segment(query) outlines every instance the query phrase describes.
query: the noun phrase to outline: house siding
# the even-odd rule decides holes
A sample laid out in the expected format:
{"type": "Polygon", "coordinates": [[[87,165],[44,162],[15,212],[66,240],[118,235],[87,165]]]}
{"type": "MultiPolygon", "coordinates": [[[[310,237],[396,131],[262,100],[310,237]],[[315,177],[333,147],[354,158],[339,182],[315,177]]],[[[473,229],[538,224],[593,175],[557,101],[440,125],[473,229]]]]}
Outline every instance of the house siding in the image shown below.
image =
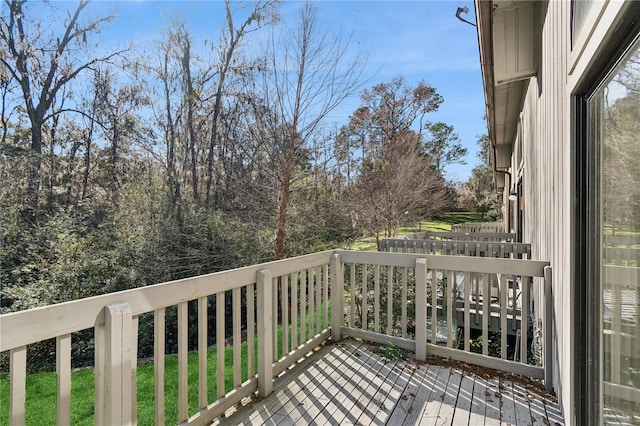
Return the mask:
{"type": "MultiPolygon", "coordinates": [[[[523,181],[524,211],[523,240],[532,244],[532,258],[549,260],[553,266],[555,324],[554,349],[554,387],[560,398],[561,405],[566,419],[572,417],[571,408],[573,404],[571,386],[572,381],[571,344],[573,337],[571,323],[572,310],[565,307],[572,306],[571,289],[571,258],[572,246],[570,214],[571,179],[569,117],[569,100],[566,93],[570,32],[570,1],[554,1],[548,3],[541,35],[541,54],[538,76],[530,78],[518,126],[518,136],[522,145],[522,164],[517,155],[512,156],[513,185],[517,185],[520,177],[523,181]],[[524,167],[519,171],[520,163],[524,167]]],[[[534,316],[541,318],[540,306],[534,306],[534,316]]],[[[542,294],[536,294],[533,300],[543,300],[542,294]]],[[[520,150],[514,149],[515,154],[520,150]]]]}
{"type": "MultiPolygon", "coordinates": [[[[575,424],[575,361],[580,354],[574,354],[576,331],[582,325],[574,323],[575,287],[574,266],[576,251],[574,234],[576,207],[574,149],[575,121],[572,117],[573,96],[581,93],[601,66],[601,59],[616,37],[614,28],[625,10],[625,3],[610,1],[598,3],[590,12],[586,23],[572,49],[571,40],[571,1],[559,0],[539,4],[542,19],[538,75],[529,79],[518,124],[517,136],[514,142],[511,166],[512,179],[511,188],[505,188],[505,201],[510,190],[515,190],[521,177],[523,182],[524,212],[523,241],[532,244],[532,258],[549,260],[553,268],[554,332],[555,346],[553,350],[554,377],[553,382],[567,424],[575,424]],[[517,153],[522,151],[522,160],[517,153]]],[[[536,305],[534,315],[540,319],[541,312],[536,305]]],[[[533,299],[542,300],[542,294],[536,294],[533,299]]]]}

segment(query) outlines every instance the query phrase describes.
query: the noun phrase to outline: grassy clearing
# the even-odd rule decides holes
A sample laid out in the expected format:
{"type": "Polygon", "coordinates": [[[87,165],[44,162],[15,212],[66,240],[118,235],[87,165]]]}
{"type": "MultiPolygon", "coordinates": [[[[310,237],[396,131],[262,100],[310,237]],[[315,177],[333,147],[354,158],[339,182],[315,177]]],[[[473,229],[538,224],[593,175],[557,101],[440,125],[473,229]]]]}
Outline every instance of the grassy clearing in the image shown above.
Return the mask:
{"type": "MultiPolygon", "coordinates": [[[[430,221],[424,221],[408,226],[400,227],[398,231],[398,235],[403,235],[418,232],[428,231],[435,232],[447,232],[451,231],[451,226],[459,223],[484,221],[479,213],[469,212],[450,212],[442,215],[430,221]]],[[[375,238],[371,236],[359,239],[349,246],[344,248],[353,250],[372,251],[377,250],[375,238]]]]}

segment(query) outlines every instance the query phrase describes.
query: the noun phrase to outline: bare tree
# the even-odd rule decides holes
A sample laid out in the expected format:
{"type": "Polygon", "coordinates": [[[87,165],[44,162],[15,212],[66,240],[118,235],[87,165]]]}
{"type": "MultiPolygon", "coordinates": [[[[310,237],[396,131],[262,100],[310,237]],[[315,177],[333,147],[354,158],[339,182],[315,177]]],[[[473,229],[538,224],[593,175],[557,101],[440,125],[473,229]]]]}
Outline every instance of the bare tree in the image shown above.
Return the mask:
{"type": "Polygon", "coordinates": [[[268,106],[269,113],[258,117],[268,129],[266,133],[270,137],[275,168],[273,172],[277,186],[276,195],[278,200],[275,251],[276,258],[284,258],[286,254],[287,226],[288,212],[295,180],[305,176],[304,167],[299,167],[310,150],[310,142],[320,125],[338,105],[362,87],[362,72],[367,59],[357,52],[353,53],[347,38],[318,32],[318,11],[312,4],[306,3],[302,6],[297,22],[292,26],[285,28],[280,37],[273,34],[265,48],[266,55],[261,92],[264,104],[268,106]]]}
{"type": "Polygon", "coordinates": [[[278,4],[276,0],[260,0],[253,6],[253,10],[238,28],[234,22],[231,0],[225,0],[226,20],[227,25],[222,34],[221,46],[218,52],[220,60],[216,70],[217,81],[214,86],[212,119],[210,141],[207,156],[207,167],[205,195],[205,206],[208,211],[212,208],[211,196],[214,177],[214,166],[216,150],[221,151],[221,140],[218,129],[228,77],[232,73],[243,68],[235,63],[236,51],[244,37],[250,32],[275,19],[274,6],[278,4]]]}
{"type": "Polygon", "coordinates": [[[347,201],[358,214],[358,222],[371,234],[375,236],[379,248],[380,232],[384,229],[384,237],[396,236],[399,225],[434,216],[447,206],[447,193],[441,176],[420,153],[419,136],[411,131],[407,131],[396,135],[394,144],[385,144],[374,161],[366,162],[356,183],[349,191],[347,201]]]}
{"type": "Polygon", "coordinates": [[[24,6],[27,0],[5,0],[10,12],[8,17],[0,21],[0,38],[6,46],[9,53],[7,57],[0,56],[0,62],[20,85],[25,109],[31,125],[31,167],[26,197],[29,218],[33,219],[37,208],[40,183],[41,156],[43,144],[43,124],[52,117],[50,109],[62,88],[66,86],[85,70],[98,63],[107,61],[122,52],[117,52],[95,58],[83,47],[87,47],[87,37],[98,30],[100,25],[111,20],[113,15],[89,21],[85,23],[80,22],[80,16],[89,1],[81,0],[75,10],[65,22],[64,27],[59,34],[44,34],[38,22],[27,16],[28,11],[24,6]],[[81,51],[87,52],[86,56],[78,55],[81,51]]]}

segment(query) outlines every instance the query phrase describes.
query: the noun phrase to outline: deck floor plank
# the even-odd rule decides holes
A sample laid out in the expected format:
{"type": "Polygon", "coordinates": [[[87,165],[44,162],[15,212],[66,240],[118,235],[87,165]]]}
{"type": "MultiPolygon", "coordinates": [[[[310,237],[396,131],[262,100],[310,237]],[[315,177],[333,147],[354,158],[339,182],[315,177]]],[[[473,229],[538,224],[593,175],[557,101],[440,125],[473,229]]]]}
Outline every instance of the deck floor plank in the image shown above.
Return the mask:
{"type": "Polygon", "coordinates": [[[440,409],[436,423],[438,425],[447,425],[452,424],[455,413],[456,405],[463,375],[462,371],[456,368],[452,368],[449,377],[440,409]]]}
{"type": "Polygon", "coordinates": [[[460,366],[426,364],[408,360],[387,361],[368,344],[350,340],[335,344],[329,344],[300,362],[276,379],[273,392],[269,397],[248,403],[234,412],[228,411],[226,418],[219,419],[213,424],[272,425],[407,425],[522,425],[563,424],[557,403],[542,396],[531,385],[510,380],[504,376],[479,375],[460,366]]]}
{"type": "Polygon", "coordinates": [[[417,364],[410,367],[411,375],[409,382],[398,402],[395,406],[391,415],[387,421],[389,425],[403,424],[405,421],[409,424],[415,424],[422,411],[422,406],[417,405],[422,401],[426,401],[429,397],[421,397],[422,393],[431,393],[433,380],[428,377],[428,368],[434,368],[431,374],[434,379],[437,375],[438,366],[421,366],[417,364]]]}
{"type": "Polygon", "coordinates": [[[516,425],[516,416],[514,400],[512,388],[512,383],[504,380],[500,377],[499,384],[499,390],[501,421],[502,425],[516,425]]]}
{"type": "Polygon", "coordinates": [[[531,414],[529,401],[526,395],[526,390],[517,383],[515,381],[512,385],[512,389],[514,397],[514,403],[516,415],[516,424],[519,426],[531,426],[533,423],[531,414]]]}
{"type": "Polygon", "coordinates": [[[432,390],[426,403],[423,410],[423,413],[419,421],[419,424],[424,425],[432,425],[436,423],[438,416],[445,394],[446,387],[451,373],[451,368],[439,367],[438,374],[432,384],[432,390]]]}
{"type": "Polygon", "coordinates": [[[472,400],[475,381],[473,376],[467,375],[463,375],[460,384],[458,388],[458,392],[453,419],[451,424],[456,426],[461,425],[468,425],[470,420],[470,416],[472,404],[472,400]]]}
{"type": "Polygon", "coordinates": [[[408,384],[412,374],[412,370],[406,367],[406,362],[393,361],[393,365],[390,373],[380,387],[372,400],[358,420],[358,424],[384,425],[390,416],[408,384]]]}
{"type": "Polygon", "coordinates": [[[487,401],[486,402],[487,394],[487,382],[485,379],[476,376],[475,379],[472,397],[469,419],[469,425],[477,425],[485,422],[486,407],[487,401]]]}
{"type": "Polygon", "coordinates": [[[377,363],[380,365],[376,374],[370,378],[370,380],[364,382],[365,385],[356,402],[346,414],[345,418],[338,423],[340,424],[347,425],[358,424],[358,420],[362,414],[366,411],[369,406],[377,403],[374,398],[380,388],[392,371],[393,365],[384,362],[381,358],[377,357],[377,363]]]}
{"type": "Polygon", "coordinates": [[[486,403],[485,410],[485,426],[501,425],[501,405],[500,407],[501,399],[499,389],[499,381],[495,378],[490,378],[486,380],[485,403],[486,403]]]}

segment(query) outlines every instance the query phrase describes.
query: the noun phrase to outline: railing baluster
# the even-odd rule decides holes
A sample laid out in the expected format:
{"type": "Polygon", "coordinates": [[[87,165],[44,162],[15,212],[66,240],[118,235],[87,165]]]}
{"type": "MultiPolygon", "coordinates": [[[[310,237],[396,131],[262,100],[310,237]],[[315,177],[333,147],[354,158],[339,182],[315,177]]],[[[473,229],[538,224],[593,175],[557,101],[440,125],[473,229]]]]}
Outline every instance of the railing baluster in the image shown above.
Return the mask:
{"type": "Polygon", "coordinates": [[[216,293],[216,391],[217,399],[225,395],[225,337],[225,292],[216,293]]]}
{"type": "Polygon", "coordinates": [[[270,323],[273,321],[273,311],[271,303],[270,305],[271,293],[274,292],[271,272],[267,270],[262,270],[257,273],[258,315],[258,348],[259,358],[258,381],[258,391],[260,396],[265,397],[271,393],[273,388],[273,362],[271,345],[273,344],[272,327],[270,323]]]}
{"type": "Polygon", "coordinates": [[[521,319],[521,332],[520,339],[521,337],[520,352],[521,350],[520,358],[520,362],[526,364],[527,362],[527,347],[528,327],[529,305],[529,282],[530,278],[526,276],[522,276],[522,296],[521,319]]]}
{"type": "Polygon", "coordinates": [[[446,299],[447,303],[447,323],[446,327],[447,333],[447,347],[453,347],[453,303],[455,288],[455,276],[454,271],[447,271],[447,276],[448,276],[446,289],[447,297],[446,299]]]}
{"type": "Polygon", "coordinates": [[[470,307],[471,281],[471,277],[472,273],[468,272],[465,272],[464,295],[464,310],[463,314],[464,318],[464,350],[468,352],[470,351],[470,341],[471,337],[470,332],[470,307]]]}
{"type": "Polygon", "coordinates": [[[285,275],[281,277],[282,283],[282,326],[281,324],[282,332],[282,351],[283,355],[289,353],[289,313],[290,309],[289,294],[289,275],[285,275]]]}
{"type": "Polygon", "coordinates": [[[154,310],[154,371],[155,411],[155,425],[165,424],[165,395],[164,391],[165,353],[165,308],[154,310]]]}
{"type": "Polygon", "coordinates": [[[380,331],[380,265],[376,265],[375,269],[374,278],[374,332],[379,333],[380,331]]]}
{"type": "Polygon", "coordinates": [[[611,328],[610,329],[611,334],[610,353],[611,382],[617,384],[621,384],[621,362],[622,355],[621,351],[622,337],[621,317],[622,311],[621,307],[622,303],[622,285],[618,282],[612,282],[610,283],[603,283],[607,286],[609,286],[609,290],[612,294],[611,328]]]}
{"type": "Polygon", "coordinates": [[[330,260],[331,264],[332,278],[331,282],[332,284],[332,325],[331,336],[334,341],[340,340],[342,336],[341,332],[341,328],[343,320],[343,314],[344,310],[343,306],[344,298],[344,278],[343,265],[339,254],[333,254],[330,260]]]}
{"type": "Polygon", "coordinates": [[[308,299],[307,295],[308,271],[302,270],[300,278],[300,344],[303,344],[306,340],[306,329],[307,325],[306,316],[306,307],[308,299]]]}
{"type": "Polygon", "coordinates": [[[273,312],[274,317],[272,323],[272,335],[274,340],[272,346],[273,353],[272,355],[274,360],[278,360],[278,335],[277,331],[278,315],[278,294],[280,283],[280,277],[276,278],[278,285],[275,285],[274,291],[272,293],[272,298],[271,300],[273,312]]]}
{"type": "Polygon", "coordinates": [[[316,283],[315,268],[309,268],[308,271],[308,318],[309,316],[308,325],[308,339],[315,335],[315,288],[316,283]]]}
{"type": "Polygon", "coordinates": [[[131,349],[132,335],[131,331],[132,315],[131,306],[126,302],[107,305],[104,310],[106,344],[97,350],[105,350],[105,391],[104,420],[105,424],[132,424],[131,413],[132,409],[131,404],[132,397],[131,388],[131,359],[133,355],[131,349]]]}
{"type": "Polygon", "coordinates": [[[501,346],[501,359],[507,359],[507,336],[508,338],[507,329],[507,315],[508,293],[508,285],[506,277],[506,274],[502,273],[504,274],[500,274],[500,314],[501,346]]]}
{"type": "Polygon", "coordinates": [[[188,302],[182,302],[178,304],[178,381],[178,423],[188,420],[188,302]]]}
{"type": "Polygon", "coordinates": [[[350,326],[354,329],[356,326],[355,319],[357,298],[356,295],[356,281],[355,277],[356,269],[356,264],[349,264],[350,274],[350,294],[351,298],[350,309],[350,326]]]}
{"type": "Polygon", "coordinates": [[[56,337],[56,362],[57,384],[57,390],[56,419],[57,425],[66,425],[70,424],[71,397],[71,333],[56,337]]]}
{"type": "Polygon", "coordinates": [[[139,318],[137,315],[132,317],[131,326],[131,335],[132,339],[131,346],[131,419],[133,425],[137,425],[137,372],[138,350],[138,336],[139,318]]]}
{"type": "MultiPolygon", "coordinates": [[[[329,321],[329,265],[325,265],[323,268],[324,272],[324,329],[328,328],[330,324],[329,321]]],[[[339,297],[341,301],[344,300],[344,295],[342,290],[339,297]]],[[[341,310],[340,314],[340,318],[342,318],[343,313],[341,310]]],[[[344,280],[344,275],[342,275],[341,279],[344,280]]],[[[341,302],[342,306],[343,302],[341,302]]],[[[342,321],[339,322],[342,323],[342,321]]]]}
{"type": "Polygon", "coordinates": [[[299,272],[295,272],[291,274],[291,310],[292,314],[291,321],[291,344],[292,350],[298,347],[298,305],[299,291],[301,287],[299,284],[300,276],[299,272]]]}
{"type": "Polygon", "coordinates": [[[362,295],[361,328],[365,331],[368,327],[368,313],[367,308],[368,310],[367,298],[368,298],[367,294],[368,290],[367,289],[367,265],[362,263],[362,284],[361,289],[362,295]]]}
{"type": "Polygon", "coordinates": [[[475,324],[478,325],[480,324],[480,304],[479,306],[480,300],[480,274],[476,273],[475,276],[474,285],[474,289],[475,301],[474,299],[475,312],[474,316],[475,324]]]}
{"type": "Polygon", "coordinates": [[[393,302],[394,298],[393,296],[394,274],[394,266],[388,266],[387,270],[387,322],[386,333],[389,335],[393,335],[393,302]]]}
{"type": "Polygon", "coordinates": [[[246,286],[247,316],[247,353],[248,375],[249,379],[255,375],[255,329],[256,325],[255,314],[255,285],[252,283],[246,286]]]}
{"type": "Polygon", "coordinates": [[[9,424],[25,424],[26,377],[26,360],[27,346],[21,346],[10,351],[10,389],[9,424]]]}
{"type": "MultiPolygon", "coordinates": [[[[544,309],[543,354],[543,364],[545,371],[545,387],[547,391],[552,391],[553,385],[552,381],[553,375],[552,364],[552,356],[553,352],[552,348],[553,320],[553,304],[552,267],[547,265],[544,269],[544,293],[545,305],[544,309]]],[[[636,327],[636,333],[640,328],[640,327],[636,327]]]]}
{"type": "Polygon", "coordinates": [[[416,360],[421,361],[426,360],[427,350],[426,351],[427,337],[427,275],[428,271],[426,258],[417,258],[415,265],[415,278],[416,284],[415,293],[416,297],[415,310],[415,348],[416,360]]]}
{"type": "Polygon", "coordinates": [[[241,334],[241,308],[240,287],[232,289],[232,303],[233,307],[232,310],[233,332],[233,378],[234,388],[241,384],[241,351],[242,347],[241,334]]]}
{"type": "Polygon", "coordinates": [[[94,326],[94,337],[95,341],[94,348],[94,395],[95,400],[94,405],[94,424],[99,425],[105,424],[105,368],[106,370],[105,351],[101,349],[104,348],[106,344],[106,328],[104,324],[94,326]]]}
{"type": "Polygon", "coordinates": [[[404,267],[402,270],[401,293],[401,334],[403,338],[407,338],[407,284],[408,268],[404,267]]]}
{"type": "MultiPolygon", "coordinates": [[[[438,314],[437,297],[438,285],[437,274],[437,270],[433,268],[432,273],[431,289],[432,301],[431,316],[432,314],[431,323],[432,332],[431,339],[431,343],[436,345],[437,341],[436,339],[437,325],[438,314]]],[[[444,290],[443,293],[443,300],[444,298],[444,290]]]]}
{"type": "Polygon", "coordinates": [[[489,331],[490,309],[491,289],[490,280],[491,274],[483,274],[483,294],[482,299],[483,303],[482,310],[482,335],[483,339],[482,350],[483,355],[488,355],[489,339],[489,331]]]}
{"type": "Polygon", "coordinates": [[[315,278],[316,288],[315,306],[316,314],[316,323],[315,321],[316,329],[314,335],[319,333],[322,328],[322,293],[322,286],[323,282],[322,277],[322,268],[317,266],[316,271],[316,280],[315,278]]]}
{"type": "MultiPolygon", "coordinates": [[[[512,330],[515,331],[517,330],[517,297],[518,299],[517,292],[517,287],[518,283],[517,280],[517,276],[513,276],[512,287],[512,305],[511,309],[512,313],[512,330]]],[[[522,290],[522,284],[521,286],[520,290],[521,288],[522,290]]]]}
{"type": "Polygon", "coordinates": [[[200,297],[198,300],[198,358],[199,362],[198,373],[198,405],[200,409],[205,409],[208,403],[207,372],[207,363],[208,335],[207,331],[208,325],[208,314],[207,309],[208,305],[208,301],[207,297],[200,297]]]}

